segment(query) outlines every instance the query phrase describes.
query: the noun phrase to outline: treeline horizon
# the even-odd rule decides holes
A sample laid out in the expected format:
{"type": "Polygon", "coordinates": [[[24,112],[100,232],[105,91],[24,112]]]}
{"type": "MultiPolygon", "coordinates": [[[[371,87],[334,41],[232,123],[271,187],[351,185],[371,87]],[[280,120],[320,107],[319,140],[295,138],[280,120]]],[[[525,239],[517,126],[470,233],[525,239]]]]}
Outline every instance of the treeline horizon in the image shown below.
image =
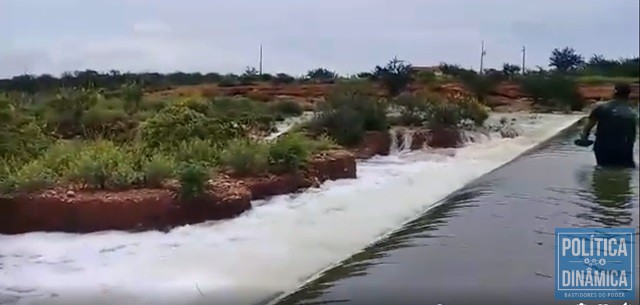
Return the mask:
{"type": "MultiPolygon", "coordinates": [[[[29,93],[35,93],[41,91],[50,91],[68,87],[94,87],[110,89],[116,89],[124,85],[135,83],[148,90],[156,90],[169,89],[175,86],[196,85],[208,83],[215,83],[222,87],[227,87],[243,85],[253,85],[258,82],[270,82],[274,84],[284,84],[312,82],[329,83],[342,78],[375,80],[375,70],[381,66],[377,66],[370,72],[362,72],[345,77],[333,71],[323,68],[311,69],[303,76],[294,76],[284,73],[271,74],[267,73],[261,73],[254,67],[249,67],[241,74],[230,73],[224,74],[213,72],[208,73],[196,72],[174,72],[170,73],[150,72],[122,72],[118,70],[101,71],[91,70],[63,72],[57,77],[51,74],[43,74],[37,75],[25,74],[8,78],[0,79],[0,91],[13,91],[29,93]]],[[[527,69],[522,73],[521,66],[509,63],[504,63],[501,69],[487,68],[480,73],[473,69],[464,68],[456,64],[448,64],[443,62],[432,67],[439,67],[443,74],[455,77],[465,74],[482,74],[506,80],[516,75],[531,74],[561,74],[573,76],[588,76],[640,78],[640,57],[613,59],[608,59],[601,55],[594,54],[587,61],[571,47],[554,48],[549,59],[549,68],[537,66],[533,69],[527,69]]]]}

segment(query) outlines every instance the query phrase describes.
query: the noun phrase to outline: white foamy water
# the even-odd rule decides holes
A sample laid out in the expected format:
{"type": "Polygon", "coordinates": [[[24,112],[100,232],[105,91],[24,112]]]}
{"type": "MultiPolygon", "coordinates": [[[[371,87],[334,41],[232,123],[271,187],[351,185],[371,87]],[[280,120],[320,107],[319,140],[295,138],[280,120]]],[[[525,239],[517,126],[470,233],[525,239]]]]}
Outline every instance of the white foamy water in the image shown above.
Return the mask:
{"type": "Polygon", "coordinates": [[[361,249],[382,235],[388,233],[458,188],[505,163],[575,122],[579,116],[544,115],[539,119],[527,119],[530,115],[518,115],[524,135],[514,139],[490,139],[457,150],[455,157],[420,152],[402,153],[386,157],[378,157],[358,164],[358,179],[330,181],[315,189],[296,195],[275,197],[235,219],[176,228],[168,233],[154,232],[137,233],[105,232],[90,234],[33,233],[13,236],[0,235],[0,303],[14,301],[19,304],[120,304],[255,304],[282,292],[294,289],[315,273],[361,249]]]}
{"type": "Polygon", "coordinates": [[[267,141],[276,139],[283,134],[287,132],[297,125],[305,122],[313,118],[314,112],[305,112],[300,116],[287,118],[280,122],[277,122],[275,125],[276,130],[265,138],[267,141]]]}

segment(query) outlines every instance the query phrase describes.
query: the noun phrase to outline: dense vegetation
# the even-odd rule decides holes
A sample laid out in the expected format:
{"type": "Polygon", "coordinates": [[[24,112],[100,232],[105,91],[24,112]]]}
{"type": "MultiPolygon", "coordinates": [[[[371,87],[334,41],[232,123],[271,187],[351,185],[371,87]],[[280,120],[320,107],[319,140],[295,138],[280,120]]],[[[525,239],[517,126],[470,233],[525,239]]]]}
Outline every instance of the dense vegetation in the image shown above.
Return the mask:
{"type": "Polygon", "coordinates": [[[96,189],[124,189],[134,187],[157,187],[170,177],[181,180],[185,194],[201,190],[204,182],[216,172],[222,170],[238,175],[296,170],[315,151],[333,146],[329,139],[314,140],[295,134],[286,135],[272,142],[257,140],[273,127],[277,120],[302,113],[300,107],[287,101],[267,104],[243,98],[196,98],[167,101],[148,100],[135,93],[139,89],[128,87],[117,96],[107,96],[96,90],[83,88],[62,89],[46,98],[40,96],[38,101],[4,95],[0,95],[0,186],[3,193],[37,190],[59,184],[69,184],[96,189]]]}
{"type": "Polygon", "coordinates": [[[522,72],[517,65],[505,64],[501,70],[489,69],[480,73],[454,65],[440,64],[443,75],[436,76],[433,72],[415,69],[409,63],[395,58],[385,65],[352,77],[371,81],[343,81],[335,72],[322,68],[311,70],[303,77],[295,78],[285,74],[262,75],[250,67],[241,76],[192,73],[157,74],[84,71],[64,74],[59,78],[48,75],[34,76],[24,75],[0,81],[0,193],[29,192],[61,184],[100,189],[156,188],[172,178],[180,181],[183,196],[195,196],[203,192],[207,180],[217,173],[226,173],[238,176],[297,171],[315,152],[339,145],[356,146],[368,131],[387,130],[391,124],[429,127],[468,128],[482,124],[487,117],[487,100],[498,84],[504,81],[518,82],[536,105],[555,109],[578,110],[585,105],[578,92],[578,82],[587,79],[591,82],[638,78],[638,59],[609,60],[597,55],[586,61],[570,47],[552,51],[550,65],[553,69],[522,72]],[[146,92],[177,86],[212,82],[221,87],[266,82],[277,84],[304,83],[338,83],[335,89],[317,109],[316,116],[297,132],[290,133],[273,141],[263,140],[276,121],[303,113],[298,102],[284,100],[266,103],[261,99],[221,97],[214,93],[184,98],[151,98],[146,92]],[[460,94],[448,96],[432,94],[432,90],[409,93],[406,89],[414,83],[420,83],[430,90],[450,81],[457,81],[468,89],[470,96],[460,94]],[[387,90],[383,98],[377,95],[378,86],[387,90]]]}
{"type": "Polygon", "coordinates": [[[264,103],[242,98],[227,98],[223,97],[178,99],[171,101],[148,100],[126,90],[121,90],[121,95],[108,97],[93,89],[62,89],[58,93],[34,103],[20,99],[0,98],[0,135],[1,141],[0,185],[2,193],[31,192],[58,185],[71,185],[82,188],[115,190],[143,187],[156,189],[172,178],[180,182],[183,196],[197,196],[205,189],[206,183],[214,174],[223,172],[235,176],[258,175],[269,173],[278,174],[299,170],[314,153],[340,145],[349,146],[358,145],[366,131],[389,129],[389,108],[406,109],[401,112],[416,114],[410,107],[417,106],[422,117],[420,121],[413,119],[412,124],[458,127],[463,120],[469,119],[480,124],[486,117],[486,110],[474,98],[450,97],[448,101],[405,94],[390,98],[379,98],[372,94],[374,88],[369,84],[339,86],[318,109],[316,116],[301,131],[289,133],[272,141],[263,140],[264,132],[279,118],[300,114],[299,106],[288,101],[264,103]]]}

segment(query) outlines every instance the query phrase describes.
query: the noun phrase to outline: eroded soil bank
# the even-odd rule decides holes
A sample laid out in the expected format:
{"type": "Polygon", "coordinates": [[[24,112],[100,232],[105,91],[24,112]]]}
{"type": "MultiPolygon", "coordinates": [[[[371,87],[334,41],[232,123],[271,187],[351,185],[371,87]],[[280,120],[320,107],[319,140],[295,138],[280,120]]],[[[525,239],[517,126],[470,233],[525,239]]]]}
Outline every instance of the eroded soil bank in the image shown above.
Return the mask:
{"type": "Polygon", "coordinates": [[[410,147],[405,148],[414,150],[426,147],[443,148],[459,147],[463,145],[461,132],[453,129],[432,130],[403,128],[398,132],[368,132],[360,146],[347,150],[331,150],[313,156],[303,170],[297,173],[238,178],[223,174],[218,175],[208,182],[205,194],[195,199],[184,200],[179,197],[179,186],[175,183],[166,183],[164,187],[159,189],[136,189],[121,191],[94,191],[78,189],[58,188],[31,194],[24,194],[6,198],[0,198],[0,234],[16,234],[37,231],[53,231],[77,233],[85,233],[108,230],[140,231],[145,230],[166,230],[177,226],[236,217],[252,208],[251,201],[291,193],[311,187],[317,187],[327,180],[350,179],[356,178],[356,159],[366,159],[378,155],[389,155],[395,137],[395,141],[401,142],[405,132],[411,132],[412,139],[410,147]]]}
{"type": "Polygon", "coordinates": [[[260,177],[234,178],[227,175],[220,175],[209,181],[204,195],[196,199],[180,200],[176,183],[168,183],[163,189],[136,189],[116,192],[112,191],[98,191],[54,189],[41,192],[0,199],[0,233],[11,234],[39,231],[55,231],[83,233],[107,230],[137,230],[166,229],[177,226],[234,217],[250,209],[252,200],[293,192],[330,180],[356,178],[356,167],[354,154],[343,150],[325,151],[313,157],[303,171],[294,174],[274,175],[260,177]]]}

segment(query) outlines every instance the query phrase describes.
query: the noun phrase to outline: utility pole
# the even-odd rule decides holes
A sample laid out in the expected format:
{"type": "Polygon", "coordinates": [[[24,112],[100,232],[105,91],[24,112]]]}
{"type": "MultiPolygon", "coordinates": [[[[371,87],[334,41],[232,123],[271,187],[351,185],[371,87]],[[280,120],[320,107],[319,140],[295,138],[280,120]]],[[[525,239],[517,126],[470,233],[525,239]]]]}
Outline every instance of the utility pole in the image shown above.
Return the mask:
{"type": "Polygon", "coordinates": [[[259,61],[259,74],[262,75],[263,73],[263,49],[262,44],[260,44],[259,61]]]}
{"type": "Polygon", "coordinates": [[[526,72],[526,70],[525,66],[526,54],[526,49],[524,45],[522,48],[522,63],[521,72],[523,76],[526,72]]]}
{"type": "Polygon", "coordinates": [[[486,54],[486,52],[484,46],[484,42],[482,39],[481,46],[481,50],[480,65],[480,69],[479,74],[483,74],[484,58],[484,57],[486,54]]]}

